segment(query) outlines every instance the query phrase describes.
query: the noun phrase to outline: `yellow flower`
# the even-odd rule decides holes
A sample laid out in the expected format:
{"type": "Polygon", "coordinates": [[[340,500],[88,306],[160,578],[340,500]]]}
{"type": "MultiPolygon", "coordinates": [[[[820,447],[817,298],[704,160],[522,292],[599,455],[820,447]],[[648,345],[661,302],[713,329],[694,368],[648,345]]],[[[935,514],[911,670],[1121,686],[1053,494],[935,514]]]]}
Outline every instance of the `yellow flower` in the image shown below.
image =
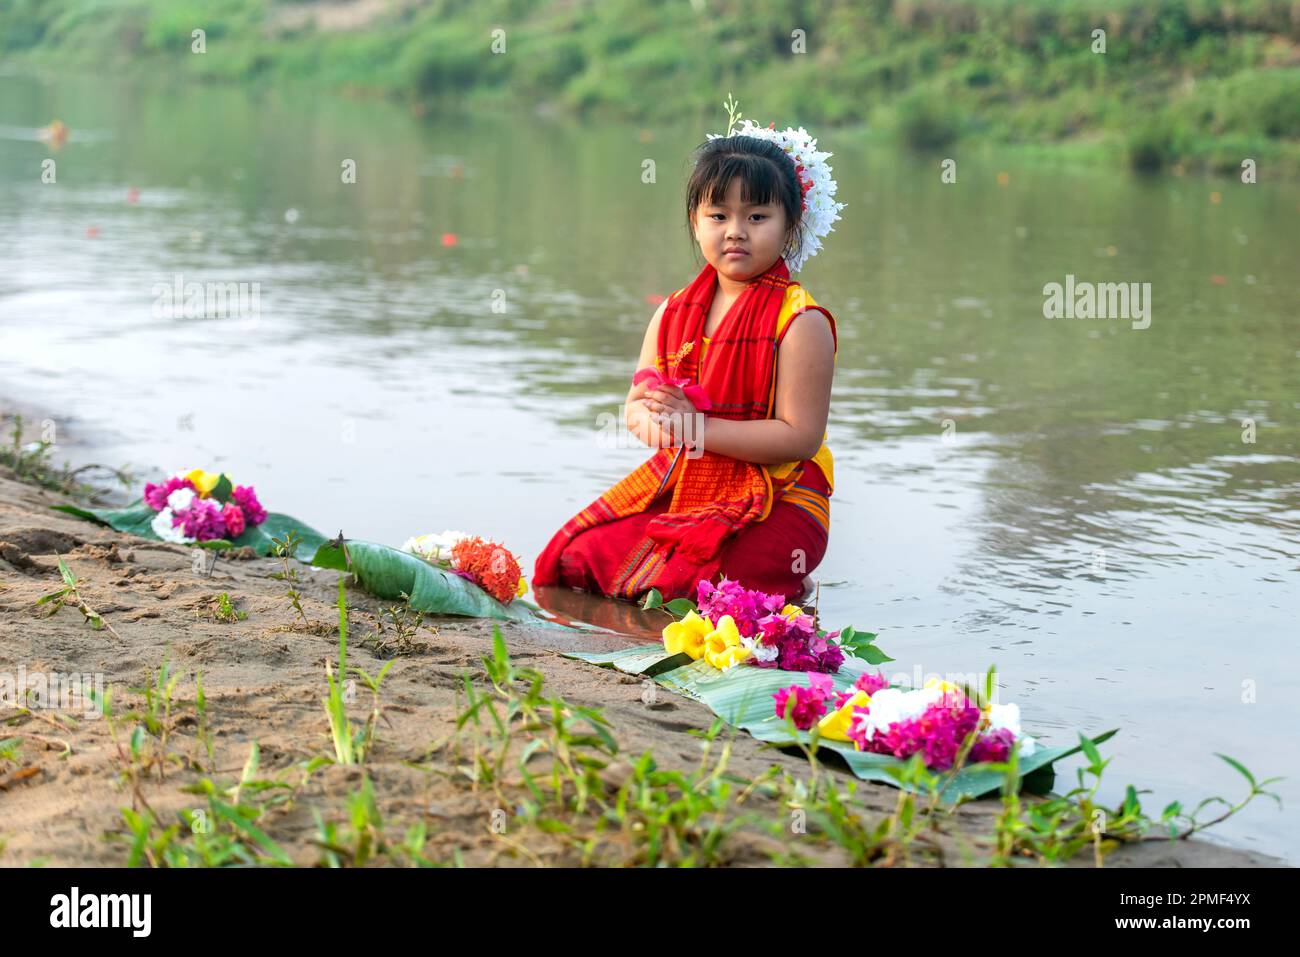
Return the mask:
{"type": "Polygon", "coordinates": [[[220,473],[210,473],[197,468],[188,473],[185,477],[193,483],[198,492],[200,498],[208,498],[222,477],[220,473]]]}
{"type": "Polygon", "coordinates": [[[803,613],[803,609],[799,606],[792,604],[787,604],[783,609],[782,607],[780,614],[781,616],[791,620],[803,613]]]}
{"type": "Polygon", "coordinates": [[[944,694],[944,704],[954,704],[964,699],[965,695],[961,688],[952,682],[945,680],[941,680],[936,677],[932,677],[923,684],[924,689],[936,688],[944,694]]]}
{"type": "Polygon", "coordinates": [[[707,662],[714,667],[724,670],[742,661],[750,655],[750,651],[742,645],[738,629],[732,616],[723,615],[716,627],[704,637],[704,655],[707,662]]]}
{"type": "Polygon", "coordinates": [[[821,736],[833,740],[846,742],[851,740],[847,733],[851,725],[854,708],[867,705],[871,697],[864,691],[858,690],[845,703],[841,708],[823,717],[818,724],[819,731],[821,736]]]}
{"type": "Polygon", "coordinates": [[[709,619],[701,617],[694,611],[690,611],[684,618],[665,627],[663,631],[663,637],[665,648],[670,654],[687,653],[692,659],[697,660],[704,654],[705,637],[713,630],[713,624],[709,619]]]}
{"type": "Polygon", "coordinates": [[[938,687],[941,691],[948,692],[960,692],[960,687],[953,683],[946,680],[942,680],[936,677],[930,677],[923,685],[924,688],[933,688],[938,687]]]}
{"type": "Polygon", "coordinates": [[[750,656],[750,650],[740,645],[726,647],[721,653],[713,654],[708,656],[709,663],[720,670],[724,671],[742,662],[750,656]]]}
{"type": "Polygon", "coordinates": [[[527,593],[528,587],[527,582],[525,577],[521,575],[516,592],[516,598],[522,598],[527,593]]]}

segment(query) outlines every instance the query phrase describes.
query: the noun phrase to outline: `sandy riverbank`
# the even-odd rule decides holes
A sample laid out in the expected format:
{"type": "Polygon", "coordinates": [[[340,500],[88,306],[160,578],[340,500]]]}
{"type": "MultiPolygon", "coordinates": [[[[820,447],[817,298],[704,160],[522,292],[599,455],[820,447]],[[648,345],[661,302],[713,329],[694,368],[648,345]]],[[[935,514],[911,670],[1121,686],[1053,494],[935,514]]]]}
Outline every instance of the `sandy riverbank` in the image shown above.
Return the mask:
{"type": "MultiPolygon", "coordinates": [[[[269,558],[221,557],[207,574],[195,570],[188,548],[133,538],[48,509],[66,498],[17,481],[0,466],[0,673],[101,673],[120,713],[143,699],[127,689],[143,687],[168,653],[179,682],[165,781],[153,768],[139,793],[169,824],[180,809],[200,807],[203,800],[180,789],[209,776],[226,785],[236,781],[255,740],[261,752],[260,779],[299,780],[301,763],[333,752],[324,708],[325,661],[337,659],[337,573],[297,565],[307,622],[290,606],[269,558]],[[60,586],[59,555],[76,575],[80,595],[118,634],[92,629],[74,606],[50,616],[37,600],[60,586]],[[193,715],[196,673],[201,671],[215,752],[215,770],[203,753],[193,715]],[[220,621],[215,601],[224,592],[245,619],[220,621]]],[[[473,788],[453,754],[429,749],[450,733],[464,701],[459,690],[468,671],[485,690],[480,658],[491,651],[493,625],[485,621],[432,616],[399,647],[391,621],[381,624],[382,604],[350,587],[350,661],[374,675],[399,650],[382,688],[382,718],[365,770],[390,837],[424,822],[428,858],[477,864],[579,863],[580,855],[560,837],[519,823],[489,788],[473,788]]],[[[44,710],[22,715],[0,706],[0,740],[19,735],[19,752],[0,764],[0,865],[116,866],[126,862],[127,845],[105,835],[123,830],[120,808],[132,806],[132,791],[118,778],[124,766],[106,720],[44,710]]],[[[515,662],[540,671],[548,694],[604,711],[620,750],[602,776],[617,782],[644,751],[652,750],[661,768],[691,769],[700,762],[700,741],[688,731],[708,728],[713,716],[704,706],[661,690],[651,698],[641,680],[562,657],[556,652],[566,640],[583,649],[628,642],[618,637],[509,624],[501,628],[515,662]]],[[[298,864],[315,864],[320,858],[313,808],[328,822],[345,819],[347,797],[361,787],[362,769],[330,765],[317,770],[288,804],[265,813],[257,823],[298,864]]],[[[728,864],[769,864],[772,853],[794,854],[810,864],[847,864],[843,848],[779,827],[777,837],[746,827],[726,840],[719,859],[728,864]]],[[[1122,847],[1106,858],[1107,866],[1253,866],[1275,862],[1253,853],[1194,841],[1122,847]]],[[[1000,804],[986,800],[961,807],[932,842],[948,864],[978,861],[1000,804]]],[[[751,781],[775,765],[795,776],[807,776],[805,758],[769,750],[742,732],[734,741],[728,771],[751,781]]],[[[854,798],[870,819],[894,811],[900,792],[868,784],[854,798]]],[[[789,809],[756,794],[745,807],[770,821],[787,819],[789,809]]],[[[363,722],[372,701],[363,687],[348,711],[363,722]]],[[[620,859],[611,843],[606,863],[620,859]]],[[[1086,850],[1074,863],[1091,866],[1086,850]]],[[[129,737],[133,721],[118,730],[129,737]]]]}

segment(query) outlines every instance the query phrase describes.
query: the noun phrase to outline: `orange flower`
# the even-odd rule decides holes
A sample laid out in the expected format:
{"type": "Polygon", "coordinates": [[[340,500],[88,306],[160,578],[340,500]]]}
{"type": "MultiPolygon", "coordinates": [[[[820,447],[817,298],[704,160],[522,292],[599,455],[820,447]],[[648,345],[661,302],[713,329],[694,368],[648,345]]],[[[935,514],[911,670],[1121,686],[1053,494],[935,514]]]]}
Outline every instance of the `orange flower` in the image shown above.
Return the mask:
{"type": "Polygon", "coordinates": [[[478,585],[503,604],[507,604],[516,597],[522,575],[518,560],[502,545],[475,536],[462,540],[453,546],[452,552],[457,568],[471,576],[478,585]]]}

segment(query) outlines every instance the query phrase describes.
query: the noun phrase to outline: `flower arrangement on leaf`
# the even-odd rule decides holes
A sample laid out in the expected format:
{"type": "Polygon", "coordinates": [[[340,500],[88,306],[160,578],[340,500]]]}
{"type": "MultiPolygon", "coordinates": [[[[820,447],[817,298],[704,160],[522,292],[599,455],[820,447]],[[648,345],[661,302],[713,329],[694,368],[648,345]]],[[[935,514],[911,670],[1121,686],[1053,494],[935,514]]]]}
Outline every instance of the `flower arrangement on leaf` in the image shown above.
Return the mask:
{"type": "Polygon", "coordinates": [[[502,545],[459,531],[447,530],[441,533],[412,537],[404,543],[401,550],[415,555],[443,569],[466,579],[481,588],[504,605],[526,594],[528,586],[516,557],[502,545]]]}
{"type": "Polygon", "coordinates": [[[877,664],[891,659],[873,645],[875,634],[860,633],[850,628],[828,633],[817,627],[815,619],[796,605],[786,603],[783,596],[746,589],[738,582],[724,577],[717,586],[704,579],[697,584],[697,603],[683,598],[664,603],[656,590],[652,591],[643,608],[661,607],[681,618],[663,628],[664,649],[671,654],[685,653],[695,660],[703,660],[722,671],[743,664],[755,667],[828,674],[838,672],[847,654],[877,664]]]}
{"type": "Polygon", "coordinates": [[[1038,746],[1034,738],[1021,733],[1019,707],[1015,704],[990,704],[981,708],[970,700],[958,685],[932,677],[921,689],[909,690],[891,687],[882,673],[860,675],[851,691],[836,692],[828,675],[810,674],[808,686],[793,685],[774,693],[775,714],[783,719],[788,715],[799,730],[809,730],[816,724],[821,737],[844,742],[852,741],[858,751],[889,755],[905,759],[919,752],[928,768],[942,770],[950,769],[968,736],[976,734],[966,759],[971,763],[1008,760],[1013,748],[1026,757],[1038,746]]]}
{"type": "Polygon", "coordinates": [[[150,524],[152,530],[161,540],[184,544],[207,541],[236,539],[247,529],[265,522],[267,513],[260,503],[252,486],[237,486],[224,474],[195,469],[188,472],[177,472],[160,484],[146,483],[142,497],[144,502],[157,513],[150,524]]]}

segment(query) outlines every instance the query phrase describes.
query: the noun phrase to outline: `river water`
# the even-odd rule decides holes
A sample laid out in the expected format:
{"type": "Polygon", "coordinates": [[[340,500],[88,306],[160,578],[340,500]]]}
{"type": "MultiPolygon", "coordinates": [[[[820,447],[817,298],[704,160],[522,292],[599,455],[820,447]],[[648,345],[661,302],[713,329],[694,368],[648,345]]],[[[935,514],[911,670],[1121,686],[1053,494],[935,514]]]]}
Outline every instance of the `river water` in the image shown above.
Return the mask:
{"type": "MultiPolygon", "coordinates": [[[[1027,729],[1053,744],[1119,726],[1101,794],[1113,806],[1132,781],[1155,817],[1168,801],[1241,796],[1245,784],[1214,752],[1234,756],[1259,776],[1292,775],[1273,787],[1289,807],[1296,803],[1300,546],[1300,429],[1297,425],[1300,186],[1272,181],[1262,163],[1257,184],[1177,175],[1155,178],[1025,153],[954,150],[956,183],[941,182],[939,159],[903,155],[860,136],[823,136],[847,207],[824,252],[798,278],[838,319],[839,350],[829,432],[836,477],[829,554],[817,570],[823,621],[878,632],[893,674],[979,674],[996,662],[1004,700],[1019,701],[1027,729]],[[1151,283],[1147,320],[1045,318],[1044,285],[1073,281],[1151,283]]],[[[612,430],[656,299],[685,284],[699,271],[680,212],[687,157],[704,130],[576,125],[539,118],[414,116],[399,105],[283,90],[222,89],[92,78],[1,75],[0,96],[0,394],[46,408],[94,442],[93,460],[145,469],[219,468],[257,486],[263,501],[327,532],[400,544],[409,535],[455,527],[503,540],[530,566],[554,529],[649,454],[612,430]],[[192,282],[245,284],[245,309],[190,317],[168,291],[192,282]],[[71,131],[57,151],[37,136],[56,117],[71,131]]],[[[1206,836],[1300,861],[1297,816],[1262,798],[1206,836]]],[[[1058,786],[1074,783],[1073,760],[1058,765],[1058,786]]]]}

